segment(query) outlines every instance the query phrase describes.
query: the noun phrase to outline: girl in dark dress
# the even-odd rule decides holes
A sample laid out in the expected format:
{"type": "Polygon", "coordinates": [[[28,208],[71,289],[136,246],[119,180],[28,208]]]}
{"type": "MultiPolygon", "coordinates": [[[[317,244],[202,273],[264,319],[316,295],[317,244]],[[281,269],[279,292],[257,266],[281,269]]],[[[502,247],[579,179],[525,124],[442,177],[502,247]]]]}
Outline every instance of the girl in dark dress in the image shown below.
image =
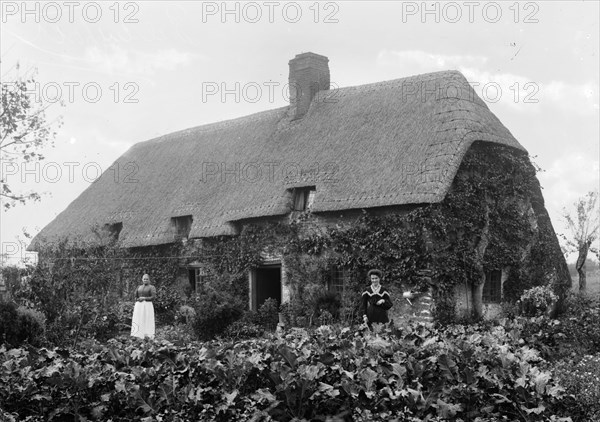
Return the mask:
{"type": "Polygon", "coordinates": [[[378,323],[385,323],[389,322],[387,311],[393,306],[389,293],[381,286],[380,282],[382,275],[381,270],[373,269],[368,272],[367,277],[371,281],[371,285],[362,293],[362,305],[363,321],[370,325],[375,322],[378,323]]]}

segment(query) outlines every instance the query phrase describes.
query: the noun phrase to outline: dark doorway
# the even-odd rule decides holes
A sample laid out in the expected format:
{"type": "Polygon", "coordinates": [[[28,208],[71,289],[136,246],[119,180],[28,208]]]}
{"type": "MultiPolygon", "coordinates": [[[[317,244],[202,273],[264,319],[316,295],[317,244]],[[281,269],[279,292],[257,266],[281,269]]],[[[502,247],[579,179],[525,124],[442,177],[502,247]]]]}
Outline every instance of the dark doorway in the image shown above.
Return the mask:
{"type": "Polygon", "coordinates": [[[275,298],[280,305],[281,301],[281,266],[270,266],[268,267],[260,267],[255,270],[256,302],[256,309],[260,308],[267,298],[275,298]]]}

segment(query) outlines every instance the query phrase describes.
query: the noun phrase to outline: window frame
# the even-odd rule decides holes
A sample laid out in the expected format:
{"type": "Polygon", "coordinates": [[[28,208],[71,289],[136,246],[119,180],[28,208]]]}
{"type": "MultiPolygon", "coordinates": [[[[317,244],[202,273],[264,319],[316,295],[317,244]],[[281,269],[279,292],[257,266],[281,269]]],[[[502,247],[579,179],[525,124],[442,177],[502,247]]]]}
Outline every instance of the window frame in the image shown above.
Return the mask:
{"type": "Polygon", "coordinates": [[[502,279],[502,270],[492,270],[485,272],[486,279],[483,287],[482,294],[482,302],[488,304],[497,304],[501,303],[503,298],[502,279]]]}
{"type": "Polygon", "coordinates": [[[116,241],[114,242],[118,241],[120,234],[123,228],[123,223],[121,222],[116,222],[114,223],[108,223],[104,224],[103,229],[103,230],[111,240],[116,241]]]}
{"type": "Polygon", "coordinates": [[[190,282],[190,285],[194,294],[197,294],[202,284],[206,282],[207,274],[203,268],[199,267],[188,267],[188,278],[190,282]],[[192,285],[191,280],[193,276],[193,283],[192,285]]]}
{"type": "Polygon", "coordinates": [[[348,270],[342,267],[338,266],[331,266],[327,271],[325,275],[326,280],[325,280],[328,292],[333,293],[337,295],[341,298],[343,297],[346,291],[348,284],[348,270]]]}
{"type": "Polygon", "coordinates": [[[316,186],[305,186],[301,187],[292,188],[292,202],[291,207],[293,212],[300,212],[309,211],[312,207],[316,194],[316,186]],[[300,195],[302,195],[302,207],[296,206],[300,201],[300,195]]]}
{"type": "Polygon", "coordinates": [[[174,240],[185,240],[189,239],[189,235],[193,222],[193,215],[183,215],[179,216],[171,217],[171,227],[173,234],[174,240]]]}

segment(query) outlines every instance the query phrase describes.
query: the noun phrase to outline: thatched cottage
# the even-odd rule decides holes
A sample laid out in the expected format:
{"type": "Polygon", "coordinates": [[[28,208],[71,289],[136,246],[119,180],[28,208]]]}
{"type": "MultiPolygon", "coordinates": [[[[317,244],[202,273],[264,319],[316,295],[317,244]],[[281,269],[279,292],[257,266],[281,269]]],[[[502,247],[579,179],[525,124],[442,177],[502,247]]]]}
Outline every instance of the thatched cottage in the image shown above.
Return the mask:
{"type": "MultiPolygon", "coordinates": [[[[527,156],[527,152],[477,95],[459,71],[445,71],[352,87],[330,89],[328,58],[314,53],[302,53],[289,61],[290,105],[240,118],[187,129],[133,145],[112,167],[122,169],[121,178],[107,171],[76,199],[33,240],[32,250],[66,236],[92,241],[98,238],[92,229],[100,227],[122,247],[139,250],[150,247],[237,235],[246,225],[268,221],[287,221],[299,213],[309,211],[318,224],[331,225],[357,218],[364,210],[378,214],[404,213],[432,204],[441,204],[454,188],[461,164],[473,148],[487,149],[496,146],[517,156],[527,156]]],[[[248,271],[249,306],[254,309],[269,296],[285,302],[291,294],[285,283],[285,261],[278,254],[265,256],[264,262],[248,271]]],[[[501,300],[509,273],[502,264],[486,273],[486,282],[474,287],[469,279],[456,285],[458,301],[466,306],[480,295],[485,303],[496,303],[501,300]]],[[[521,217],[530,223],[531,239],[524,253],[531,253],[542,230],[554,240],[553,249],[559,248],[538,187],[531,200],[519,203],[521,217]]],[[[193,284],[204,276],[201,256],[186,255],[179,260],[180,274],[193,284]]],[[[480,241],[474,243],[474,254],[486,252],[480,241]]],[[[560,277],[560,268],[554,267],[554,278],[560,277]]]]}

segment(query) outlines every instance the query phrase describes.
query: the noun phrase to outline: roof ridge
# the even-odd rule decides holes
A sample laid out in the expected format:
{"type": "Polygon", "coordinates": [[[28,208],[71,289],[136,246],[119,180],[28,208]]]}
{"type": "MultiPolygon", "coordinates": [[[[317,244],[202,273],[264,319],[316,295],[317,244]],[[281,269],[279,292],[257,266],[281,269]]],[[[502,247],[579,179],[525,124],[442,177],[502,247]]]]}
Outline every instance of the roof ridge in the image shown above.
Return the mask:
{"type": "Polygon", "coordinates": [[[208,123],[179,130],[174,132],[170,132],[148,140],[136,143],[133,147],[155,143],[159,143],[165,141],[165,138],[169,138],[169,140],[173,137],[185,135],[193,133],[196,134],[201,134],[226,128],[240,126],[250,122],[259,122],[265,120],[282,111],[287,110],[288,106],[285,106],[266,110],[226,120],[208,123]]]}
{"type": "Polygon", "coordinates": [[[336,212],[340,210],[441,202],[449,190],[462,158],[474,141],[492,142],[520,150],[525,150],[478,96],[464,76],[459,71],[441,71],[350,87],[334,88],[340,101],[326,101],[316,95],[307,114],[294,120],[288,105],[231,119],[188,128],[136,144],[118,159],[139,162],[138,184],[115,183],[113,175],[105,173],[38,234],[32,243],[65,235],[94,240],[88,224],[123,223],[120,241],[133,246],[145,246],[169,242],[173,215],[193,215],[190,237],[206,237],[235,234],[238,228],[234,221],[289,213],[291,195],[288,188],[309,184],[317,189],[313,204],[314,212],[336,212]],[[457,97],[432,96],[438,92],[442,90],[459,90],[457,97]]]}
{"type": "Polygon", "coordinates": [[[335,89],[342,90],[355,90],[357,91],[366,90],[370,88],[381,88],[393,85],[395,86],[408,81],[434,80],[439,78],[444,75],[459,77],[468,83],[466,78],[459,70],[446,70],[442,71],[431,72],[399,78],[384,81],[380,81],[366,84],[347,86],[349,87],[340,87],[335,89]]]}
{"type": "MultiPolygon", "coordinates": [[[[278,113],[283,112],[283,119],[289,109],[289,105],[261,111],[251,114],[220,121],[208,123],[179,130],[174,132],[170,132],[148,140],[139,142],[133,145],[133,148],[146,144],[159,143],[178,136],[184,136],[191,133],[199,134],[242,125],[250,121],[258,122],[278,113]]],[[[339,91],[341,94],[353,92],[362,92],[370,90],[381,89],[391,86],[397,86],[408,81],[425,81],[438,79],[444,75],[459,77],[468,82],[459,70],[446,70],[442,71],[431,72],[383,81],[337,88],[329,91],[339,91]]],[[[316,95],[312,102],[318,101],[316,95]]],[[[278,127],[275,133],[281,129],[278,127]]]]}

